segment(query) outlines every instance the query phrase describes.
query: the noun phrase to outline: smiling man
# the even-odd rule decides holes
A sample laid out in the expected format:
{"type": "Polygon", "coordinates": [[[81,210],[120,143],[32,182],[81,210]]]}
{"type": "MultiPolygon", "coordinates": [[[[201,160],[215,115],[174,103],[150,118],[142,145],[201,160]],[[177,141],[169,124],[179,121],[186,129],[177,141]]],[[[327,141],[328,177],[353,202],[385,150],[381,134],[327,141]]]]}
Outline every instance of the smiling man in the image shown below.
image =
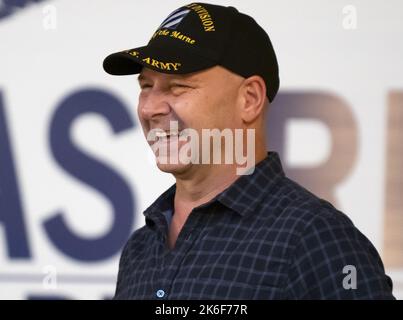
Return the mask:
{"type": "Polygon", "coordinates": [[[144,133],[154,152],[159,169],[174,175],[176,183],[166,191],[144,212],[146,225],[134,232],[122,251],[115,299],[393,299],[391,279],[385,274],[382,262],[375,248],[347,217],[324,200],[318,198],[285,176],[277,152],[267,152],[266,131],[267,111],[279,88],[278,65],[272,45],[266,32],[250,17],[233,8],[201,3],[192,3],[175,10],[161,23],[146,46],[111,54],[104,61],[104,70],[113,75],[139,74],[138,80],[141,88],[138,106],[138,114],[144,133]]]}

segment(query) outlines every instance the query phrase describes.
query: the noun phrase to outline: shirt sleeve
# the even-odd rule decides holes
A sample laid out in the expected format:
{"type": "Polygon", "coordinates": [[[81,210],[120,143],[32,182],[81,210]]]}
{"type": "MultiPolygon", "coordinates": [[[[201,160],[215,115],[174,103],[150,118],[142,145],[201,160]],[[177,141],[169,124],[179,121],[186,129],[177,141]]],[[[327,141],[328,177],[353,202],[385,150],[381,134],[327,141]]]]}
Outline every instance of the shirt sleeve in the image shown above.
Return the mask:
{"type": "Polygon", "coordinates": [[[381,258],[373,245],[353,224],[347,216],[340,212],[322,212],[315,216],[302,233],[291,257],[288,272],[288,282],[286,286],[286,296],[290,299],[395,299],[392,293],[392,280],[386,275],[381,258]]]}
{"type": "Polygon", "coordinates": [[[128,290],[130,289],[128,285],[128,280],[131,268],[131,260],[136,251],[135,244],[142,242],[142,232],[144,228],[143,227],[133,232],[129,239],[124,246],[119,260],[119,267],[117,281],[115,290],[115,294],[112,300],[123,300],[129,298],[129,294],[128,290]]]}

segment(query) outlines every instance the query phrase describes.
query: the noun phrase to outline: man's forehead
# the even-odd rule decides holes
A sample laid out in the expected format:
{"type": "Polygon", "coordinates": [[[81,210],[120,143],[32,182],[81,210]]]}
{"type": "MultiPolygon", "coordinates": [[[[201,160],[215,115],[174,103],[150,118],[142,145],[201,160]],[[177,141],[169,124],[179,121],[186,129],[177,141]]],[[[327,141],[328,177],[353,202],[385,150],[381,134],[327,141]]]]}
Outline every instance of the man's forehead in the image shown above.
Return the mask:
{"type": "Polygon", "coordinates": [[[169,74],[156,71],[153,70],[145,67],[143,67],[138,77],[139,81],[143,80],[152,79],[157,79],[155,78],[170,80],[189,80],[200,81],[207,78],[213,74],[215,70],[213,70],[217,67],[215,67],[194,72],[185,74],[169,74]]]}

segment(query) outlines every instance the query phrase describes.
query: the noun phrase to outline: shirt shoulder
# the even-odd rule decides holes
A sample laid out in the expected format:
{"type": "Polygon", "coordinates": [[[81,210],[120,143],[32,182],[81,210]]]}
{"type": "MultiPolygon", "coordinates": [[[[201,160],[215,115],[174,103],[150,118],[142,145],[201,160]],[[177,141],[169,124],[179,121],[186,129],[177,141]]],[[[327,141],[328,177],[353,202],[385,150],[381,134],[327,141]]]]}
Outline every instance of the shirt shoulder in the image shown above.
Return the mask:
{"type": "Polygon", "coordinates": [[[291,238],[288,245],[295,246],[303,235],[307,227],[315,223],[316,220],[322,219],[331,221],[336,220],[341,224],[347,227],[354,225],[348,216],[334,207],[330,202],[320,198],[296,182],[284,176],[269,190],[263,198],[257,211],[260,219],[266,220],[266,226],[271,229],[282,231],[284,234],[288,234],[291,238]]]}
{"type": "Polygon", "coordinates": [[[316,196],[292,180],[284,177],[277,185],[272,194],[267,196],[263,206],[272,210],[273,206],[277,208],[274,220],[271,225],[275,230],[279,230],[287,236],[287,255],[288,265],[286,291],[289,298],[302,299],[393,299],[392,290],[392,281],[385,273],[384,267],[379,254],[371,242],[354,224],[348,216],[334,207],[331,203],[316,196]]]}
{"type": "Polygon", "coordinates": [[[123,248],[121,256],[121,260],[128,259],[130,259],[131,256],[140,254],[139,253],[140,250],[141,252],[144,248],[144,243],[147,241],[149,233],[148,226],[144,225],[133,232],[123,248]]]}

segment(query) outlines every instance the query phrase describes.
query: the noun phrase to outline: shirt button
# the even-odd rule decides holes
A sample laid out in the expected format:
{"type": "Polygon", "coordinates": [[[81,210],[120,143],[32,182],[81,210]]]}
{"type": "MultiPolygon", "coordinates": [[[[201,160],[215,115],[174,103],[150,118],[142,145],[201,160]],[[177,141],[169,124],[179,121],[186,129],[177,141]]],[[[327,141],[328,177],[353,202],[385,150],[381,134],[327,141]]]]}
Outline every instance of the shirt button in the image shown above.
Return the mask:
{"type": "Polygon", "coordinates": [[[165,296],[165,294],[164,290],[160,289],[156,292],[156,296],[159,298],[161,298],[165,296]]]}

